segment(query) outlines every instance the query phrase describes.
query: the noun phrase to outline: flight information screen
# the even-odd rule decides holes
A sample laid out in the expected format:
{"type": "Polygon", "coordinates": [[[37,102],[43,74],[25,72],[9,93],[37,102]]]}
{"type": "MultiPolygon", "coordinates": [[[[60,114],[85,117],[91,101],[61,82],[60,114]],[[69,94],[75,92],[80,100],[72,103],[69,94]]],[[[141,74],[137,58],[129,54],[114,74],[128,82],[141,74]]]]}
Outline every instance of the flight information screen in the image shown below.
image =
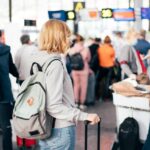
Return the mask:
{"type": "Polygon", "coordinates": [[[150,8],[141,8],[141,18],[144,19],[150,19],[150,8]]]}
{"type": "Polygon", "coordinates": [[[113,17],[115,20],[116,21],[134,21],[135,20],[135,16],[134,9],[132,8],[127,8],[123,9],[113,9],[113,17]]]}

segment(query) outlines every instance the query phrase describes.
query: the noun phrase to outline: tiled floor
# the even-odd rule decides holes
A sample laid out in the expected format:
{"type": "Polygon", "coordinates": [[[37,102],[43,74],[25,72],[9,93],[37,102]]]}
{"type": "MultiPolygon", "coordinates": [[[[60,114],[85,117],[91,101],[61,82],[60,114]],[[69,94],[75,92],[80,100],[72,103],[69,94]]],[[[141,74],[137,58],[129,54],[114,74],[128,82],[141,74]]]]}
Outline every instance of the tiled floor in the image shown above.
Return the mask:
{"type": "MultiPolygon", "coordinates": [[[[113,102],[100,102],[102,103],[97,102],[95,106],[89,107],[88,107],[87,111],[90,112],[95,113],[95,112],[99,114],[100,115],[102,119],[101,126],[101,141],[100,139],[101,145],[101,150],[111,150],[112,143],[114,142],[116,136],[115,132],[116,122],[115,108],[112,103],[113,102]]],[[[76,146],[76,150],[84,150],[84,124],[80,122],[77,127],[77,135],[76,146]]],[[[97,142],[96,144],[97,140],[96,137],[97,133],[96,126],[89,126],[88,146],[88,150],[97,150],[96,148],[97,142]]],[[[14,143],[14,150],[18,149],[16,147],[16,146],[15,142],[14,143]]],[[[14,135],[13,140],[14,141],[15,141],[15,137],[14,135]]],[[[0,146],[0,150],[2,150],[2,149],[0,146]]],[[[1,143],[0,145],[1,146],[1,143]]]]}

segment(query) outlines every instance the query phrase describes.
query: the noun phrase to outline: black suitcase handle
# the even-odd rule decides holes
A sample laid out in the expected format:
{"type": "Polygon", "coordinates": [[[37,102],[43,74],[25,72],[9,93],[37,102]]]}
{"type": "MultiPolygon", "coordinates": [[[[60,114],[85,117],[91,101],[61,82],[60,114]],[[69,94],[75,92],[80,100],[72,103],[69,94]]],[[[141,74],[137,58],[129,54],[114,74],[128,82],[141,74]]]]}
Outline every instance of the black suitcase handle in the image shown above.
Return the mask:
{"type": "MultiPolygon", "coordinates": [[[[85,150],[87,150],[88,146],[88,126],[90,122],[89,121],[85,121],[85,150]]],[[[100,129],[101,125],[100,127],[101,123],[101,118],[97,125],[97,150],[100,150],[100,129]]]]}

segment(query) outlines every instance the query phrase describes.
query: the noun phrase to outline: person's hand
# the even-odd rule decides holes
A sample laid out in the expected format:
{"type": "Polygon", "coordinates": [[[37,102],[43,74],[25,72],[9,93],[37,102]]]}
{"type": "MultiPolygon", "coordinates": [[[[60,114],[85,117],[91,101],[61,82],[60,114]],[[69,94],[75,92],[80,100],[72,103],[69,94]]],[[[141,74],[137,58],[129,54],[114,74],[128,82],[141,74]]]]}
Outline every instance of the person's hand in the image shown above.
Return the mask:
{"type": "Polygon", "coordinates": [[[87,120],[91,122],[89,123],[93,125],[99,122],[100,121],[100,117],[96,114],[88,114],[87,120]]]}

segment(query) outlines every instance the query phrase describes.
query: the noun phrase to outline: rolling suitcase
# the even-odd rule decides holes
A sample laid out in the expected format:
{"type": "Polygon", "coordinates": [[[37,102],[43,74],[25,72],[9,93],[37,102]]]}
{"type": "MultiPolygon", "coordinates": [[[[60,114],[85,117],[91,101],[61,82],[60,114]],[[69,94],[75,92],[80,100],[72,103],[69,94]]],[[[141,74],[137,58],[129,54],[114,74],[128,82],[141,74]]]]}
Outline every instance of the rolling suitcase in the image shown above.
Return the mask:
{"type": "Polygon", "coordinates": [[[90,105],[94,105],[95,101],[95,74],[93,73],[94,74],[90,74],[88,78],[88,83],[87,92],[85,104],[88,106],[90,105]]]}
{"type": "MultiPolygon", "coordinates": [[[[89,121],[85,121],[85,150],[88,150],[88,126],[90,122],[89,121]]],[[[100,127],[101,122],[102,121],[98,122],[97,127],[97,150],[100,150],[100,129],[101,125],[100,127]]]]}

